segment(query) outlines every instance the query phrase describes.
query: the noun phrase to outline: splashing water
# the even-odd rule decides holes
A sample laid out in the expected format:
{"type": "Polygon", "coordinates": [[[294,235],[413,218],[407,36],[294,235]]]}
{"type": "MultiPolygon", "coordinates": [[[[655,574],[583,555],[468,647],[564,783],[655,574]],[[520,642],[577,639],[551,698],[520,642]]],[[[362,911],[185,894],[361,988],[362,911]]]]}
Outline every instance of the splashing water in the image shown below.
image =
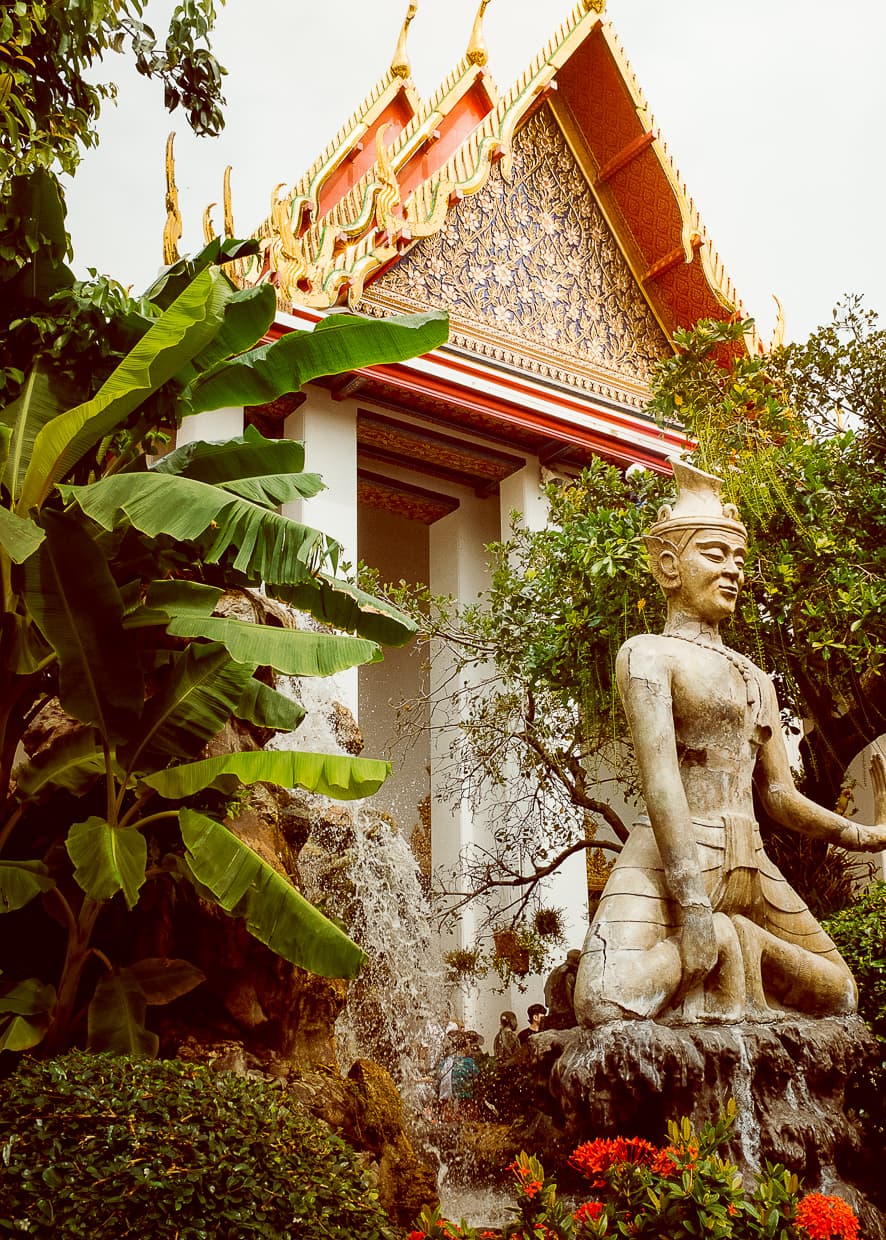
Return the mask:
{"type": "MultiPolygon", "coordinates": [[[[420,884],[418,864],[407,840],[390,817],[374,809],[369,801],[339,803],[305,793],[297,797],[313,827],[299,856],[299,872],[305,895],[343,925],[368,956],[367,963],[349,987],[347,1004],[336,1025],[337,1054],[343,1072],[359,1057],[372,1058],[393,1075],[407,1108],[417,1115],[437,1100],[430,1074],[439,1055],[446,1015],[443,962],[438,939],[432,932],[429,906],[420,884]]],[[[273,738],[271,746],[328,753],[343,752],[342,730],[355,727],[349,713],[336,702],[336,677],[325,680],[286,678],[277,687],[302,703],[308,714],[296,733],[273,738]]]]}

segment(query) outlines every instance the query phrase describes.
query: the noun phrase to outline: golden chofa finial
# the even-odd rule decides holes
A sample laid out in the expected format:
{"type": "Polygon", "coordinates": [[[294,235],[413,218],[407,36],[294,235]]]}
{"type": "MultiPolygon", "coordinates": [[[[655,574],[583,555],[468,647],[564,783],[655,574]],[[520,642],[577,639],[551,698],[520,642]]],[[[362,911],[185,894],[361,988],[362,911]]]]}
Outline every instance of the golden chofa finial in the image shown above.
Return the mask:
{"type": "Polygon", "coordinates": [[[165,201],[167,216],[163,232],[163,261],[167,266],[179,261],[178,242],[182,235],[182,219],[180,214],[178,192],[174,177],[174,157],[173,150],[175,133],[171,132],[167,138],[165,163],[166,171],[166,196],[165,201]]]}
{"type": "Polygon", "coordinates": [[[223,225],[226,238],[232,238],[234,235],[234,221],[233,217],[231,183],[232,166],[228,165],[225,169],[223,177],[223,225]]]}
{"type": "Polygon", "coordinates": [[[606,0],[583,0],[583,5],[585,12],[595,12],[601,15],[605,10],[606,4],[606,0]]]}
{"type": "Polygon", "coordinates": [[[466,58],[469,63],[482,67],[488,63],[488,54],[483,37],[482,23],[484,14],[491,0],[481,0],[480,6],[474,21],[470,39],[466,53],[466,58]]]}
{"type": "Polygon", "coordinates": [[[392,75],[407,79],[411,73],[411,69],[407,53],[407,35],[409,26],[417,14],[418,8],[418,3],[410,3],[399,37],[390,68],[392,75]]]}

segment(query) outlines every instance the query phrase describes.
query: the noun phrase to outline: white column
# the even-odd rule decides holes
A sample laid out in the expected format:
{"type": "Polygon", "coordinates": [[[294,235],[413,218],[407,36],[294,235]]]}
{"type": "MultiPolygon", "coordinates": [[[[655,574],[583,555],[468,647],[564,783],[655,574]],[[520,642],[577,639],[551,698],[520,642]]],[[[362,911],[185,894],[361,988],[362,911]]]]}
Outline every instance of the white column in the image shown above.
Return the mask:
{"type": "MultiPolygon", "coordinates": [[[[308,386],[306,401],[284,421],[284,437],[305,443],[305,471],[320,474],[327,488],[308,500],[297,500],[283,505],[283,515],[321,531],[338,542],[342,548],[340,561],[355,565],[357,560],[357,460],[356,405],[351,401],[336,402],[323,388],[308,386]]],[[[358,670],[354,668],[335,676],[335,696],[358,718],[358,670]]]]}
{"type": "Polygon", "coordinates": [[[228,407],[186,416],[176,432],[176,446],[180,447],[196,441],[217,442],[238,438],[244,434],[244,407],[228,407]]]}
{"type": "MultiPolygon", "coordinates": [[[[569,948],[581,947],[586,929],[588,909],[586,860],[584,851],[570,857],[544,884],[542,898],[545,904],[563,910],[565,940],[553,965],[561,962],[569,948]]],[[[523,468],[511,475],[500,484],[501,540],[506,542],[512,535],[512,513],[520,512],[522,526],[531,531],[541,531],[549,522],[549,504],[541,489],[541,470],[537,457],[530,457],[523,468]]],[[[517,1012],[521,1027],[526,1023],[526,1008],[530,1002],[543,1002],[543,982],[542,978],[528,980],[527,990],[521,993],[514,984],[502,998],[503,1005],[509,1005],[517,1012]]],[[[514,770],[509,777],[516,780],[521,776],[514,770]]]]}
{"type": "MultiPolygon", "coordinates": [[[[471,693],[471,685],[482,677],[481,670],[454,680],[451,663],[442,652],[436,653],[431,666],[431,782],[432,866],[457,872],[460,855],[470,843],[483,840],[483,814],[466,800],[441,799],[442,786],[451,783],[451,745],[460,712],[467,709],[467,700],[452,702],[453,694],[471,693]]],[[[463,605],[474,601],[489,584],[484,545],[499,538],[499,508],[495,499],[484,500],[464,496],[457,509],[432,525],[429,532],[430,586],[432,593],[450,595],[463,605]]],[[[446,947],[474,946],[477,920],[472,909],[467,909],[446,947]]],[[[488,1033],[482,999],[471,993],[459,1015],[467,1024],[488,1033]]]]}
{"type": "Polygon", "coordinates": [[[506,542],[511,536],[511,516],[514,511],[521,513],[523,526],[534,531],[543,529],[548,520],[548,502],[541,490],[541,473],[537,457],[530,457],[522,468],[502,481],[499,488],[500,497],[501,541],[506,542]]]}

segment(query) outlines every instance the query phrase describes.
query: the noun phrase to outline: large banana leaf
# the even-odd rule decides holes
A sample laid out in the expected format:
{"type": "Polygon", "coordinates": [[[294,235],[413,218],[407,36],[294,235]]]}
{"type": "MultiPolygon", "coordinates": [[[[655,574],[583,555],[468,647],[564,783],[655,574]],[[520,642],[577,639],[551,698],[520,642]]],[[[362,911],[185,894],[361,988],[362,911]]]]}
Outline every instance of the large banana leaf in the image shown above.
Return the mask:
{"type": "Polygon", "coordinates": [[[238,719],[252,723],[259,727],[268,728],[278,731],[290,732],[296,729],[305,717],[306,712],[301,705],[284,694],[273,689],[252,677],[248,683],[234,713],[238,719]]]}
{"type": "Polygon", "coordinates": [[[257,666],[268,666],[283,674],[325,677],[350,668],[380,661],[384,657],[377,644],[363,639],[337,634],[324,634],[251,623],[223,617],[185,617],[173,617],[167,629],[171,636],[190,638],[204,637],[222,643],[236,661],[257,666]]]}
{"type": "Polygon", "coordinates": [[[113,827],[106,821],[94,816],[82,822],[73,824],[67,834],[66,849],[75,868],[74,877],[78,884],[91,898],[100,903],[111,898],[119,891],[123,892],[128,908],[132,909],[138,901],[138,893],[146,878],[147,844],[140,832],[132,828],[113,827]]]}
{"type": "Polygon", "coordinates": [[[210,531],[213,541],[203,553],[204,561],[216,564],[230,547],[238,549],[233,566],[253,580],[296,582],[310,576],[311,562],[327,545],[322,533],[226,492],[219,487],[188,478],[150,474],[119,474],[85,486],[60,485],[59,489],[66,504],[74,500],[86,514],[107,530],[114,529],[124,517],[149,538],[164,534],[181,541],[193,541],[210,531]]]}
{"type": "Polygon", "coordinates": [[[255,427],[247,426],[243,436],[223,442],[195,442],[184,445],[161,458],[152,468],[152,472],[182,476],[217,485],[253,502],[272,507],[296,498],[310,498],[325,488],[320,475],[303,472],[304,448],[300,442],[289,440],[267,440],[255,427]]]}
{"type": "Polygon", "coordinates": [[[223,646],[217,643],[195,644],[189,646],[174,658],[161,685],[146,706],[139,732],[129,747],[119,755],[129,770],[140,770],[148,762],[165,764],[171,756],[191,758],[221,730],[242,699],[258,663],[248,665],[234,661],[223,646]]]}
{"type": "Polygon", "coordinates": [[[384,645],[403,646],[415,636],[418,626],[412,619],[384,600],[374,597],[350,583],[331,577],[324,573],[319,573],[295,585],[268,585],[268,593],[312,615],[317,619],[335,628],[351,632],[384,645]]]}
{"type": "Polygon", "coordinates": [[[196,278],[150,328],[115,369],[92,399],[61,414],[45,424],[36,435],[17,507],[19,515],[27,515],[31,508],[40,506],[54,483],[62,479],[85,452],[130,415],[144,399],[169,379],[214,338],[222,322],[225,303],[232,294],[230,282],[218,271],[205,270],[196,278]]]}
{"type": "Polygon", "coordinates": [[[127,628],[136,629],[166,624],[172,616],[185,615],[207,617],[211,615],[224,591],[220,588],[176,578],[151,582],[142,606],[142,583],[138,580],[121,592],[124,599],[125,616],[123,625],[127,628]]]}
{"type": "Polygon", "coordinates": [[[183,258],[163,270],[144,293],[143,298],[165,310],[193,280],[196,275],[212,266],[221,266],[239,258],[259,254],[260,244],[257,239],[214,238],[196,256],[183,258]]]}
{"type": "Polygon", "coordinates": [[[38,363],[31,371],[18,397],[0,413],[0,420],[12,433],[3,475],[3,482],[9,494],[11,507],[15,508],[27,469],[33,453],[36,436],[46,423],[64,411],[70,404],[64,400],[68,391],[38,363]]]}
{"type": "Polygon", "coordinates": [[[163,798],[180,800],[210,788],[230,794],[240,785],[263,781],[289,788],[298,787],[339,800],[355,800],[373,795],[390,774],[390,764],[379,760],[289,751],[256,751],[229,754],[177,766],[144,776],[141,782],[155,789],[163,798]]]}
{"type": "Polygon", "coordinates": [[[20,982],[7,983],[0,986],[0,1051],[6,1050],[19,1052],[37,1046],[44,1037],[56,999],[54,987],[46,985],[36,978],[30,978],[20,982]]]}
{"type": "MultiPolygon", "coordinates": [[[[36,800],[43,794],[59,788],[78,796],[83,795],[106,771],[105,757],[98,733],[95,729],[85,729],[77,733],[60,735],[47,746],[14,770],[18,797],[36,800]]],[[[123,772],[115,765],[115,774],[122,778],[123,772]]]]}
{"type": "Polygon", "coordinates": [[[37,860],[0,860],[0,913],[6,913],[22,908],[38,895],[51,889],[56,885],[44,863],[37,860]]]}
{"type": "Polygon", "coordinates": [[[259,477],[281,473],[301,473],[304,468],[304,445],[296,440],[267,439],[252,425],[246,427],[243,436],[220,442],[194,441],[175,449],[158,460],[152,467],[152,472],[177,474],[212,483],[226,483],[248,477],[259,477]]]}
{"type": "Polygon", "coordinates": [[[159,1037],[145,1027],[147,1001],[139,980],[126,968],[108,972],[99,980],[88,1009],[87,1024],[87,1049],[94,1053],[107,1053],[149,1058],[155,1057],[159,1048],[159,1037]]]}
{"type": "Polygon", "coordinates": [[[44,531],[28,518],[24,518],[0,506],[0,546],[13,563],[21,564],[33,554],[45,537],[44,531]]]}
{"type": "Polygon", "coordinates": [[[245,916],[249,932],[288,961],[321,976],[353,978],[367,959],[362,950],[335,925],[308,902],[289,882],[221,824],[191,810],[183,809],[179,816],[188,864],[198,882],[213,892],[220,905],[229,913],[245,916]]]}
{"type": "Polygon", "coordinates": [[[200,374],[230,357],[241,353],[256,344],[265,334],[274,321],[276,312],[276,293],[272,286],[264,284],[243,289],[237,289],[227,303],[221,329],[211,341],[194,359],[192,364],[200,374]]]}
{"type": "Polygon", "coordinates": [[[189,992],[205,980],[205,975],[194,965],[185,959],[162,957],[142,958],[129,966],[126,971],[137,980],[149,1005],[164,1005],[189,992]]]}
{"type": "Polygon", "coordinates": [[[383,320],[342,314],[327,317],[311,332],[291,332],[274,343],[261,346],[200,376],[183,392],[183,399],[192,413],[235,405],[261,405],[298,390],[310,380],[368,366],[401,361],[423,354],[444,343],[448,337],[448,317],[444,312],[432,311],[422,314],[397,316],[383,320]]]}
{"type": "Polygon", "coordinates": [[[144,685],[133,637],[122,628],[124,604],[101,550],[75,516],[47,511],[43,517],[47,537],[25,566],[28,604],[38,626],[59,657],[59,698],[64,709],[77,720],[97,726],[107,741],[126,739],[137,721],[144,701],[144,685]]]}

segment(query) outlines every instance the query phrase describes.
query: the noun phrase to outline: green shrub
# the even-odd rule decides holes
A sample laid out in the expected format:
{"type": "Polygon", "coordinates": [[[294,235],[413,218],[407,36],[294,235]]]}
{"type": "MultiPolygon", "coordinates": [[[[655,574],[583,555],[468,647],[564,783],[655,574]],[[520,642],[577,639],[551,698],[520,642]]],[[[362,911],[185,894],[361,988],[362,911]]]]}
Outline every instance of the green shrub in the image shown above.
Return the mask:
{"type": "Polygon", "coordinates": [[[859,993],[859,1015],[866,1020],[881,1044],[878,1060],[863,1070],[848,1085],[847,1102],[861,1124],[864,1132],[862,1177],[871,1196],[881,1208],[886,1207],[886,1187],[883,1182],[881,1153],[886,1143],[886,882],[876,880],[852,904],[823,923],[855,977],[859,993]]]}
{"type": "Polygon", "coordinates": [[[177,1237],[181,1240],[234,1240],[257,1235],[267,1240],[321,1236],[326,1240],[393,1240],[394,1231],[359,1169],[353,1151],[323,1124],[299,1112],[278,1085],[211,1072],[206,1067],[175,1061],[156,1062],[76,1053],[45,1062],[25,1061],[0,1086],[0,1233],[71,1238],[177,1237]]]}
{"type": "Polygon", "coordinates": [[[886,1042],[886,881],[876,881],[864,890],[852,904],[827,919],[824,924],[856,979],[859,991],[859,1013],[870,1025],[873,1031],[882,1041],[886,1042]]]}

